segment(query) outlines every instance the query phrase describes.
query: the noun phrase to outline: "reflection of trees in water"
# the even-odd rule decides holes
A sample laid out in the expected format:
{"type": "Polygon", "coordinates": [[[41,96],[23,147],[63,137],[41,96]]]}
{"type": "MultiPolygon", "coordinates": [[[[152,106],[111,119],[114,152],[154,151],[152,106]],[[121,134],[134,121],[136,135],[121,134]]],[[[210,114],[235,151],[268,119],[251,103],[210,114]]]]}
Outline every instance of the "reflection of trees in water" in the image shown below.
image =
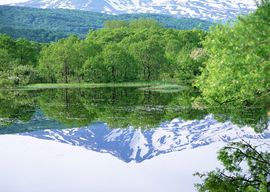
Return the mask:
{"type": "Polygon", "coordinates": [[[17,91],[13,90],[15,91],[1,91],[0,94],[0,126],[6,126],[11,124],[17,121],[21,121],[26,122],[30,120],[35,111],[37,106],[36,105],[35,93],[34,92],[22,91],[17,91]]]}
{"type": "MultiPolygon", "coordinates": [[[[195,184],[199,192],[214,191],[223,191],[234,192],[238,191],[240,192],[244,191],[255,192],[266,192],[270,190],[270,154],[268,151],[270,144],[267,140],[262,145],[255,144],[251,144],[243,140],[239,142],[229,143],[218,152],[218,160],[222,163],[223,167],[222,169],[218,169],[204,174],[198,173],[194,174],[200,177],[204,181],[200,184],[195,184]]],[[[245,103],[232,103],[215,107],[211,106],[208,111],[214,114],[216,120],[223,122],[228,120],[240,126],[249,126],[258,132],[262,132],[269,127],[269,119],[270,99],[268,95],[266,98],[261,98],[252,103],[251,102],[245,103]]]]}
{"type": "Polygon", "coordinates": [[[158,125],[163,120],[166,106],[174,98],[174,94],[165,94],[147,91],[143,91],[133,88],[100,88],[98,89],[78,89],[48,90],[42,94],[39,100],[40,107],[45,114],[49,117],[57,120],[69,126],[82,126],[87,125],[93,121],[102,121],[107,123],[110,127],[125,128],[129,126],[140,127],[144,128],[147,127],[152,127],[158,125]]]}
{"type": "MultiPolygon", "coordinates": [[[[224,104],[218,105],[208,104],[202,101],[201,103],[199,102],[202,107],[203,108],[207,109],[208,113],[210,114],[210,113],[215,115],[215,119],[221,122],[230,121],[235,124],[236,124],[241,127],[246,126],[252,127],[256,132],[260,132],[267,128],[269,124],[270,98],[269,94],[264,96],[256,99],[258,100],[241,102],[236,101],[232,101],[224,104]]],[[[196,103],[199,101],[198,98],[196,99],[196,103]]]]}
{"type": "Polygon", "coordinates": [[[197,97],[198,93],[196,90],[189,88],[191,89],[187,89],[183,90],[177,94],[177,95],[169,104],[167,108],[166,115],[166,119],[169,120],[173,119],[174,118],[180,118],[184,120],[198,120],[203,119],[207,114],[208,116],[208,112],[206,109],[200,108],[196,108],[193,104],[193,99],[197,97]]]}
{"type": "Polygon", "coordinates": [[[255,131],[260,132],[267,128],[269,124],[269,119],[268,112],[270,108],[270,101],[268,97],[267,99],[263,99],[254,103],[247,105],[229,105],[219,106],[215,108],[212,107],[210,111],[211,113],[215,114],[215,118],[219,121],[224,121],[229,120],[236,124],[240,126],[249,126],[255,129],[255,131]]]}
{"type": "MultiPolygon", "coordinates": [[[[6,130],[5,128],[19,121],[25,122],[30,121],[38,106],[44,115],[63,124],[62,128],[87,126],[94,121],[103,121],[113,128],[126,128],[130,126],[137,128],[152,128],[156,127],[163,121],[179,118],[186,120],[203,119],[206,115],[211,113],[215,115],[216,120],[224,122],[229,120],[240,126],[251,126],[257,131],[262,131],[268,126],[269,120],[269,116],[270,102],[269,98],[262,98],[253,103],[231,103],[224,105],[217,106],[197,105],[193,102],[197,95],[196,91],[189,89],[184,90],[178,93],[165,93],[155,92],[145,89],[143,91],[135,88],[97,88],[93,89],[54,89],[39,91],[4,91],[0,92],[0,123],[1,133],[15,133],[29,131],[42,128],[38,126],[29,127],[22,129],[18,126],[14,126],[6,130]]],[[[221,189],[225,191],[259,191],[255,189],[261,188],[261,191],[266,191],[270,188],[269,179],[270,171],[269,162],[270,156],[268,152],[261,152],[255,147],[243,141],[236,143],[231,143],[220,151],[218,157],[224,166],[224,170],[217,170],[204,174],[198,174],[203,180],[203,184],[197,186],[200,191],[217,191],[221,189]],[[243,175],[239,168],[240,163],[247,163],[248,166],[245,170],[248,175],[243,175]]],[[[44,125],[43,128],[50,128],[44,125]]]]}
{"type": "Polygon", "coordinates": [[[134,88],[94,88],[92,89],[51,89],[39,91],[5,91],[0,92],[0,102],[1,106],[0,110],[1,124],[6,125],[11,124],[19,120],[25,122],[30,120],[38,106],[47,117],[62,123],[67,127],[84,126],[88,125],[94,121],[101,121],[106,123],[113,128],[126,128],[130,126],[137,128],[153,128],[159,125],[163,121],[171,120],[174,118],[180,118],[186,120],[202,119],[208,114],[214,114],[217,120],[223,122],[229,120],[241,126],[247,125],[252,127],[259,131],[267,127],[268,123],[268,118],[267,113],[270,107],[269,99],[265,98],[252,103],[239,105],[233,103],[220,106],[207,106],[199,107],[192,101],[197,97],[198,93],[190,88],[177,93],[169,93],[153,92],[147,89],[141,90],[134,88]]]}
{"type": "Polygon", "coordinates": [[[56,90],[52,89],[51,90],[47,90],[43,91],[40,95],[38,99],[40,108],[46,117],[53,119],[65,124],[68,127],[79,126],[83,126],[94,120],[95,116],[95,114],[88,111],[87,110],[84,106],[80,99],[82,94],[80,90],[75,91],[71,89],[60,89],[56,90]]]}

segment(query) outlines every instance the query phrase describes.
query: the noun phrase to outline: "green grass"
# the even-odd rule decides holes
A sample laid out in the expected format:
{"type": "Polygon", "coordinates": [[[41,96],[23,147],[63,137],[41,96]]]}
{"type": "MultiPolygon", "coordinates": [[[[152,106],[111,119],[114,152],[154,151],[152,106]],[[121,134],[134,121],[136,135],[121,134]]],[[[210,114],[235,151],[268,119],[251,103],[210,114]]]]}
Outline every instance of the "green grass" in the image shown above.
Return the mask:
{"type": "Polygon", "coordinates": [[[186,86],[182,86],[177,84],[162,84],[158,85],[154,85],[149,87],[143,87],[139,89],[142,90],[146,90],[160,92],[165,93],[169,93],[178,92],[183,90],[187,88],[186,86]]]}
{"type": "Polygon", "coordinates": [[[67,84],[61,83],[50,84],[46,83],[42,84],[33,84],[18,88],[21,89],[33,90],[42,89],[50,89],[69,88],[93,88],[112,87],[136,87],[140,88],[144,90],[144,89],[156,91],[181,89],[184,87],[179,85],[171,83],[163,82],[157,82],[153,81],[155,82],[132,82],[112,83],[71,83],[67,84]]]}

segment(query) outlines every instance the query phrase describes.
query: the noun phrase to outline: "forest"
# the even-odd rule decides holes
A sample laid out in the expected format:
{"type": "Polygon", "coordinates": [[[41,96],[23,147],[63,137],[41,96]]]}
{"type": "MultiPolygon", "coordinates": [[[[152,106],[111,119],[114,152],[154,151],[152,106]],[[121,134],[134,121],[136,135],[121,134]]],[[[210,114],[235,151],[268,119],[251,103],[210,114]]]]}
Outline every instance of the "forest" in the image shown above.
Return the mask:
{"type": "Polygon", "coordinates": [[[159,22],[152,19],[118,20],[106,21],[102,29],[89,31],[86,38],[82,39],[74,35],[67,37],[51,43],[39,43],[20,38],[14,39],[3,33],[0,37],[1,72],[0,85],[5,86],[12,86],[39,83],[79,83],[83,82],[92,83],[126,82],[143,81],[165,81],[186,83],[198,88],[205,102],[215,104],[221,104],[233,101],[245,102],[247,103],[263,97],[269,93],[269,44],[268,5],[267,0],[257,11],[245,17],[241,17],[234,23],[213,26],[209,32],[202,30],[180,30],[163,27],[159,22]]]}
{"type": "Polygon", "coordinates": [[[233,23],[221,24],[212,27],[209,32],[202,30],[180,30],[163,27],[159,22],[152,19],[137,19],[129,21],[123,20],[109,20],[104,23],[104,28],[97,30],[90,30],[84,40],[74,35],[50,43],[39,43],[20,38],[14,39],[4,34],[0,35],[0,68],[1,72],[0,83],[2,87],[17,86],[39,83],[100,83],[164,81],[190,85],[197,88],[201,95],[196,102],[207,104],[224,104],[232,102],[248,105],[257,100],[267,97],[270,89],[269,62],[269,34],[270,30],[269,23],[269,1],[265,1],[254,13],[241,17],[233,23]]]}
{"type": "MultiPolygon", "coordinates": [[[[157,21],[152,19],[116,20],[105,21],[103,29],[89,31],[85,38],[72,35],[50,43],[40,43],[20,38],[16,39],[4,34],[0,35],[0,84],[2,88],[9,88],[24,87],[39,83],[45,84],[102,83],[149,82],[156,82],[160,81],[184,85],[196,90],[196,96],[187,92],[185,97],[160,97],[168,106],[182,102],[197,110],[199,117],[210,112],[216,115],[219,120],[224,121],[229,120],[239,125],[248,125],[260,132],[267,128],[269,123],[270,95],[270,2],[266,0],[261,3],[257,10],[246,16],[242,16],[232,23],[214,25],[209,31],[197,29],[189,30],[180,30],[165,27],[157,21]]],[[[196,185],[199,192],[214,191],[230,191],[267,192],[270,188],[269,177],[270,173],[269,152],[258,152],[257,148],[243,141],[232,143],[219,151],[218,158],[224,167],[204,174],[196,173],[204,182],[196,185]],[[241,162],[247,165],[244,172],[241,166],[241,162]]],[[[46,92],[55,99],[48,100],[49,96],[40,96],[36,98],[46,113],[68,124],[70,119],[68,115],[78,112],[70,105],[61,109],[62,113],[59,117],[59,106],[53,104],[63,101],[63,97],[67,100],[79,100],[81,107],[93,113],[88,117],[89,113],[83,115],[85,119],[90,118],[108,117],[109,124],[117,123],[108,114],[117,114],[114,110],[115,102],[109,107],[97,108],[93,110],[92,106],[98,106],[95,102],[89,103],[87,94],[96,94],[95,92],[88,93],[83,91],[79,92],[77,97],[68,99],[68,90],[55,93],[46,92]],[[50,101],[52,105],[47,105],[50,101]]],[[[154,124],[166,116],[173,117],[175,113],[168,111],[156,116],[138,120],[138,111],[133,111],[129,113],[120,114],[136,125],[141,123],[154,124]]],[[[195,111],[186,111],[177,114],[184,119],[194,118],[195,111]]],[[[153,102],[150,95],[140,93],[134,100],[139,100],[153,102]]],[[[21,116],[27,119],[33,114],[29,111],[21,116]]],[[[11,112],[15,114],[20,110],[21,102],[17,102],[19,107],[11,112]]],[[[120,91],[119,95],[130,94],[120,91]]],[[[114,93],[107,98],[115,98],[114,93]]],[[[94,97],[106,94],[98,93],[94,97]]],[[[119,122],[126,126],[128,122],[119,122]]],[[[78,114],[73,114],[75,120],[78,114]]],[[[35,101],[29,103],[34,106],[35,101]]],[[[83,126],[86,122],[80,122],[83,126]]],[[[13,98],[17,100],[16,94],[13,98]]]]}
{"type": "Polygon", "coordinates": [[[78,83],[82,82],[97,83],[150,81],[185,79],[192,80],[199,72],[203,59],[201,58],[203,55],[201,40],[206,36],[206,32],[201,30],[180,30],[164,28],[157,21],[151,20],[140,19],[129,22],[125,21],[106,21],[102,30],[90,31],[85,39],[81,39],[73,35],[55,42],[48,44],[42,44],[21,39],[13,39],[6,35],[0,35],[1,57],[1,77],[1,85],[4,86],[24,85],[36,83],[78,83]]]}

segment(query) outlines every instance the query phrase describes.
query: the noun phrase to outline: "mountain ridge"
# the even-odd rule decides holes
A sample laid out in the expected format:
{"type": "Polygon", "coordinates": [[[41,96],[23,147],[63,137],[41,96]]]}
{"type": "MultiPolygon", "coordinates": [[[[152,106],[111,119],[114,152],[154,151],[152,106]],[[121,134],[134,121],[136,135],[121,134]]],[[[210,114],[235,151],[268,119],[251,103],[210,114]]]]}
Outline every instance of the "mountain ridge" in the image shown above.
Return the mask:
{"type": "Polygon", "coordinates": [[[256,8],[255,2],[252,0],[207,0],[79,0],[27,0],[29,1],[18,3],[11,3],[10,5],[22,6],[31,7],[41,8],[66,9],[73,9],[91,11],[110,14],[115,15],[121,14],[144,13],[151,13],[171,15],[176,17],[180,17],[197,18],[209,20],[223,20],[234,19],[239,15],[248,13],[256,8]]]}
{"type": "Polygon", "coordinates": [[[0,32],[7,34],[15,38],[20,38],[20,37],[35,41],[44,42],[56,41],[58,39],[63,38],[72,34],[78,35],[80,37],[85,37],[89,30],[94,30],[102,28],[105,21],[110,20],[124,20],[129,21],[129,20],[145,18],[146,19],[156,19],[163,27],[187,30],[188,29],[198,29],[207,30],[213,24],[212,22],[198,19],[186,18],[175,18],[171,16],[152,14],[136,14],[114,15],[110,15],[102,13],[75,10],[55,9],[39,9],[35,8],[21,7],[2,5],[0,8],[0,32]]]}
{"type": "Polygon", "coordinates": [[[270,139],[270,126],[262,134],[257,134],[252,128],[246,127],[240,128],[229,121],[223,123],[216,121],[213,115],[209,115],[201,120],[192,120],[186,121],[178,118],[165,122],[161,123],[159,127],[151,129],[135,129],[131,127],[125,129],[119,128],[113,129],[108,127],[106,123],[98,122],[93,123],[86,127],[66,129],[53,129],[43,130],[19,134],[35,137],[40,139],[51,140],[76,146],[84,147],[84,148],[98,152],[104,153],[108,153],[127,163],[133,162],[140,163],[146,160],[151,159],[162,154],[185,150],[186,149],[192,149],[212,144],[217,142],[221,142],[225,143],[240,140],[238,139],[252,140],[256,142],[270,139]]]}

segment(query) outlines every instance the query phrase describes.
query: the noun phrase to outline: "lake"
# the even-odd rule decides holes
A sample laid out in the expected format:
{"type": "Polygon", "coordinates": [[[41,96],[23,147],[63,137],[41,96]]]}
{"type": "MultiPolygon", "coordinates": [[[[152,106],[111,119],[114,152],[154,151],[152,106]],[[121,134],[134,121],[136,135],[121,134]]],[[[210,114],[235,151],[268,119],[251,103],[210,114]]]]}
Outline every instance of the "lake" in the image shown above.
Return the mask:
{"type": "Polygon", "coordinates": [[[233,106],[205,108],[194,105],[193,100],[197,92],[188,89],[178,90],[163,90],[133,87],[120,88],[114,87],[108,88],[75,89],[11,90],[1,90],[0,95],[0,171],[0,190],[6,192],[38,192],[59,191],[68,192],[78,191],[82,192],[125,191],[153,191],[158,192],[195,191],[193,184],[201,180],[191,175],[198,171],[203,172],[213,170],[220,165],[216,158],[217,151],[230,142],[242,139],[254,143],[270,143],[270,130],[266,107],[262,105],[250,108],[243,108],[239,106],[233,106]],[[257,134],[254,130],[265,130],[257,134]]]}

